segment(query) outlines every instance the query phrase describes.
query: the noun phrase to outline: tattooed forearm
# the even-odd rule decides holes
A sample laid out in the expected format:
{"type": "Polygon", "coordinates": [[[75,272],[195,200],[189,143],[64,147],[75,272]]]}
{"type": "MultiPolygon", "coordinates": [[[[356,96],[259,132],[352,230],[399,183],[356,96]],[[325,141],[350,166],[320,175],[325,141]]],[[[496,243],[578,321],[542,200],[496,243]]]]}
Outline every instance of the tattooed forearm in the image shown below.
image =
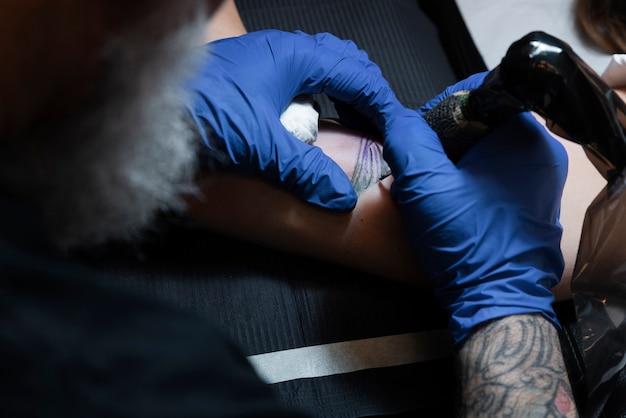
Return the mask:
{"type": "Polygon", "coordinates": [[[477,330],[464,344],[458,354],[458,359],[461,375],[461,417],[576,417],[577,414],[560,347],[557,331],[546,319],[539,315],[519,315],[496,320],[477,330]]]}
{"type": "Polygon", "coordinates": [[[355,166],[351,180],[351,182],[357,193],[360,193],[372,185],[391,174],[391,170],[382,157],[382,145],[372,139],[367,137],[363,137],[360,142],[359,152],[358,153],[355,166]]]}

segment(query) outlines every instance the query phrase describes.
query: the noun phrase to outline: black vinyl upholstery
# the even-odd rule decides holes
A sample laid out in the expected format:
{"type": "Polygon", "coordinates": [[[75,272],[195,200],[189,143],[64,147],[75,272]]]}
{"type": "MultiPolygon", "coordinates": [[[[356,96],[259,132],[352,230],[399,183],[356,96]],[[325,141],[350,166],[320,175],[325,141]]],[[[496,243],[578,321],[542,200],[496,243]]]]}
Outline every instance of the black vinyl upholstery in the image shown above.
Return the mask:
{"type": "MultiPolygon", "coordinates": [[[[328,343],[446,328],[446,316],[437,307],[429,290],[414,288],[311,259],[292,255],[212,234],[191,224],[179,223],[162,226],[138,248],[112,249],[89,261],[129,290],[165,301],[179,308],[209,319],[228,333],[246,355],[250,355],[328,343]]],[[[364,370],[352,373],[282,382],[272,385],[280,400],[290,407],[306,411],[313,417],[341,417],[380,416],[410,411],[428,416],[452,416],[452,402],[455,386],[453,365],[450,357],[438,360],[388,368],[364,370]]]]}

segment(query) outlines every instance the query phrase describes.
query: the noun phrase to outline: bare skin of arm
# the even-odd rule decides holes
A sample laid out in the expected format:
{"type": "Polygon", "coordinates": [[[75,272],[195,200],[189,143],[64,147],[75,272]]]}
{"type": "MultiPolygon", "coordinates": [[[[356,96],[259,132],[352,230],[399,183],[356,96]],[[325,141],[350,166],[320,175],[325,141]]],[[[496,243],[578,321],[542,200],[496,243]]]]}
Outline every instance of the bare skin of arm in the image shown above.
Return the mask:
{"type": "Polygon", "coordinates": [[[214,12],[207,26],[204,37],[204,42],[208,43],[215,40],[242,35],[247,32],[245,27],[241,19],[234,0],[224,0],[221,4],[214,12]]]}
{"type": "MultiPolygon", "coordinates": [[[[309,255],[389,278],[423,284],[403,229],[400,216],[390,196],[391,176],[373,185],[360,194],[356,208],[350,213],[337,214],[303,203],[293,196],[258,179],[227,174],[212,173],[201,180],[202,196],[221,196],[207,205],[200,199],[188,200],[189,213],[214,230],[237,237],[291,252],[309,255]]],[[[362,143],[369,140],[363,135],[326,123],[322,123],[316,144],[340,164],[350,178],[353,174],[362,143]]]]}
{"type": "MultiPolygon", "coordinates": [[[[397,280],[425,284],[416,267],[396,209],[388,192],[393,178],[389,177],[361,193],[355,210],[349,214],[333,214],[302,203],[285,192],[276,189],[260,180],[227,175],[210,175],[202,185],[203,195],[220,197],[220,202],[207,207],[200,202],[191,203],[193,216],[200,218],[209,228],[280,249],[308,255],[335,262],[366,272],[397,280]]],[[[553,290],[558,300],[570,298],[570,284],[586,209],[606,183],[587,158],[581,146],[557,137],[565,147],[569,156],[569,172],[562,198],[561,222],[564,231],[561,246],[565,260],[565,269],[562,280],[553,290]]],[[[316,145],[337,162],[350,177],[357,163],[359,144],[363,135],[352,131],[321,124],[316,145]]]]}

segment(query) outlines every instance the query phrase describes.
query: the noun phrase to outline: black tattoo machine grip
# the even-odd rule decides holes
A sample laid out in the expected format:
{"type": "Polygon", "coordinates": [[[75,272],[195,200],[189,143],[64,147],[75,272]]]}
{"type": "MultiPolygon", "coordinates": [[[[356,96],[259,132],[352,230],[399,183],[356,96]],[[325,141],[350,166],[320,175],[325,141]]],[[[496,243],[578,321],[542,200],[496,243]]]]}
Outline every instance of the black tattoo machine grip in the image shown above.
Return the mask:
{"type": "Polygon", "coordinates": [[[492,129],[516,113],[529,110],[537,113],[546,119],[552,131],[584,146],[599,160],[594,163],[602,165],[601,171],[607,176],[626,165],[626,105],[568,45],[557,38],[542,32],[532,32],[511,45],[501,63],[487,77],[482,86],[475,90],[457,92],[444,100],[426,114],[425,118],[439,136],[448,154],[453,161],[457,161],[472,144],[492,129]]]}

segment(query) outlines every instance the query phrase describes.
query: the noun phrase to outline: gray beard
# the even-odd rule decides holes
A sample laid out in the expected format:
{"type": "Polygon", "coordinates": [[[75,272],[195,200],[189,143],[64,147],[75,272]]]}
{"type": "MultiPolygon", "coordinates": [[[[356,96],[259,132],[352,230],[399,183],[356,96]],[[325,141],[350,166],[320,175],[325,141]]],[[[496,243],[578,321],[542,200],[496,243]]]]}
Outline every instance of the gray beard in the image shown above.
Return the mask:
{"type": "Polygon", "coordinates": [[[99,244],[111,240],[128,240],[137,236],[154,218],[158,211],[179,211],[184,209],[183,194],[194,193],[193,178],[196,167],[198,142],[185,117],[183,81],[192,74],[198,63],[198,55],[202,51],[197,47],[205,23],[198,12],[198,18],[166,39],[156,40],[137,36],[142,32],[137,30],[113,42],[104,53],[104,61],[113,70],[98,104],[79,114],[66,127],[42,128],[2,145],[0,149],[0,181],[4,190],[38,207],[43,215],[52,241],[62,249],[99,244]]]}

